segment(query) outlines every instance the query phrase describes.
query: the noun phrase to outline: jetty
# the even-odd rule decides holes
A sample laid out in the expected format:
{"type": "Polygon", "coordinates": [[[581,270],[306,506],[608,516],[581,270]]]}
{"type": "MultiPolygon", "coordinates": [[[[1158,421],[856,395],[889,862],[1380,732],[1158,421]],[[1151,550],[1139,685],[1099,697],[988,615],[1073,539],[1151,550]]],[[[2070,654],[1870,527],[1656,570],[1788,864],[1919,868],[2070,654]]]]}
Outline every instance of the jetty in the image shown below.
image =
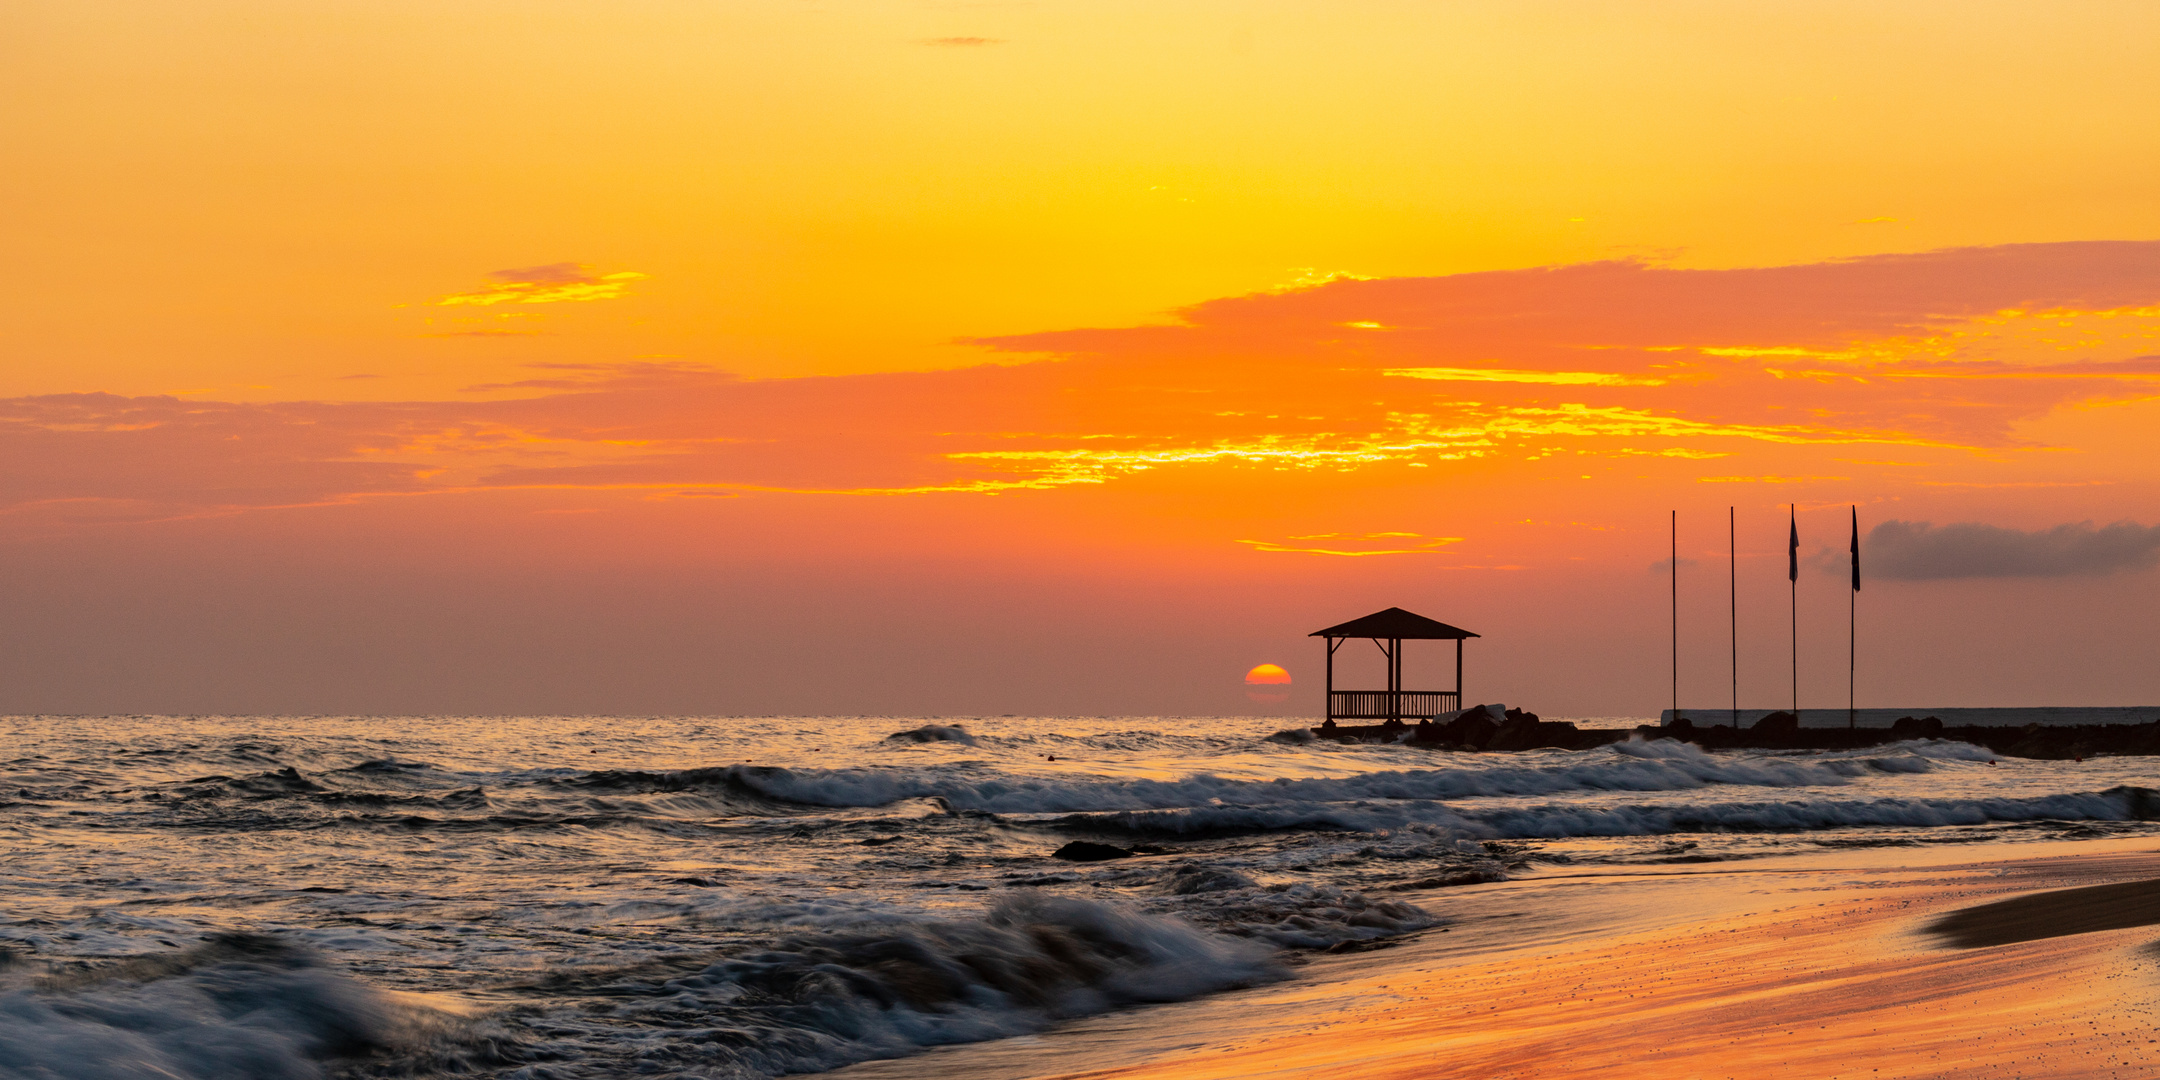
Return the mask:
{"type": "Polygon", "coordinates": [[[1848,750],[1918,739],[1959,741],[1986,748],[2002,756],[2070,761],[2104,755],[2160,756],[2160,720],[2142,724],[2026,725],[1948,725],[1935,716],[1903,717],[1887,728],[1803,728],[1791,712],[1774,712],[1745,727],[1726,724],[1698,726],[1684,717],[1674,722],[1623,728],[1580,728],[1571,722],[1542,720],[1536,713],[1495,704],[1474,706],[1449,716],[1423,719],[1414,725],[1399,721],[1362,725],[1324,725],[1310,729],[1315,736],[1346,742],[1397,743],[1429,749],[1484,752],[1547,749],[1587,750],[1632,738],[1681,740],[1709,750],[1848,750]]]}
{"type": "Polygon", "coordinates": [[[1980,746],[2004,756],[2068,761],[2098,755],[2160,755],[2160,718],[2146,723],[1986,725],[1945,723],[1939,716],[1901,716],[1888,727],[1803,727],[1795,712],[1774,711],[1748,722],[1699,725],[1684,715],[1669,714],[1663,722],[1626,728],[1580,728],[1572,722],[1543,720],[1536,713],[1497,704],[1463,707],[1463,644],[1479,634],[1395,607],[1310,633],[1324,640],[1326,651],[1326,714],[1322,725],[1309,729],[1316,737],[1344,742],[1393,743],[1439,750],[1495,752],[1547,749],[1587,750],[1632,738],[1681,740],[1709,750],[1850,750],[1916,739],[1954,740],[1980,746]],[[1454,641],[1454,689],[1450,690],[1408,690],[1404,680],[1404,642],[1420,640],[1454,641]],[[1336,689],[1336,653],[1346,642],[1360,638],[1372,641],[1385,662],[1386,686],[1380,689],[1336,689]]]}

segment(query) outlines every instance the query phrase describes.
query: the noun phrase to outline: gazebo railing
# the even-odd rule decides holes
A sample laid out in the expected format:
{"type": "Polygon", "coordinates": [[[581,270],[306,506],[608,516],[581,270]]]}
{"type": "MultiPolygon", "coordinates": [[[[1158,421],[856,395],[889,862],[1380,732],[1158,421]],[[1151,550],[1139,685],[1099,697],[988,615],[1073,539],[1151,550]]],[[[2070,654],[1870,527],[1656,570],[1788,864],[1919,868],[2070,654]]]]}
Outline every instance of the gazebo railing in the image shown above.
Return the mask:
{"type": "Polygon", "coordinates": [[[1384,720],[1397,715],[1407,721],[1433,718],[1460,710],[1460,694],[1455,691],[1402,691],[1397,694],[1382,690],[1378,691],[1333,691],[1329,694],[1328,715],[1335,719],[1359,719],[1384,720]],[[1389,699],[1400,696],[1399,712],[1389,699]]]}

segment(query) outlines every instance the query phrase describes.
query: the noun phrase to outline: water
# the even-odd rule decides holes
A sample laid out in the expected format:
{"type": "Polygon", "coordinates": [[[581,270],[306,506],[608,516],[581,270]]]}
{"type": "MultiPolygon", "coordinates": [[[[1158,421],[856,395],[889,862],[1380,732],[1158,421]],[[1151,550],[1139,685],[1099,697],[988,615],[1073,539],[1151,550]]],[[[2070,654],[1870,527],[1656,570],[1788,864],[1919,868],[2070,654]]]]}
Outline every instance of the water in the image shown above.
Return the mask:
{"type": "Polygon", "coordinates": [[[1954,742],[1909,742],[1854,752],[1704,752],[1672,741],[1498,755],[1322,743],[1253,718],[107,718],[9,718],[0,741],[0,1077],[261,1076],[763,1077],[1040,1029],[1067,1017],[1280,979],[1311,949],[1348,948],[1446,921],[1449,888],[1564,865],[1730,860],[1825,847],[2141,835],[2160,827],[2149,758],[2020,761],[1954,742]],[[1075,839],[1138,852],[1133,857],[1081,863],[1052,857],[1075,839]]]}

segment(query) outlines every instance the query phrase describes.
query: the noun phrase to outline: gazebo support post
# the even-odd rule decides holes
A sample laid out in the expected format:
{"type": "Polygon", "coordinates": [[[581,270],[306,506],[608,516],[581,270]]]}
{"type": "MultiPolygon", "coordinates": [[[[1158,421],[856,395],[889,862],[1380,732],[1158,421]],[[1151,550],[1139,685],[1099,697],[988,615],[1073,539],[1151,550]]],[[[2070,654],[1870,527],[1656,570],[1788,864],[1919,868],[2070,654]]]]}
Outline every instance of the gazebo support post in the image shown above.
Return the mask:
{"type": "Polygon", "coordinates": [[[1370,639],[1383,654],[1386,676],[1385,688],[1381,692],[1385,706],[1385,715],[1379,718],[1385,721],[1399,720],[1400,702],[1399,692],[1400,688],[1399,639],[1384,639],[1375,637],[1370,639]]]}
{"type": "Polygon", "coordinates": [[[1326,645],[1326,670],[1325,713],[1327,721],[1332,722],[1336,719],[1333,685],[1333,658],[1341,639],[1330,637],[1325,639],[1326,645]]]}
{"type": "Polygon", "coordinates": [[[1458,711],[1466,707],[1462,699],[1463,683],[1463,639],[1456,638],[1456,657],[1455,704],[1458,711]]]}

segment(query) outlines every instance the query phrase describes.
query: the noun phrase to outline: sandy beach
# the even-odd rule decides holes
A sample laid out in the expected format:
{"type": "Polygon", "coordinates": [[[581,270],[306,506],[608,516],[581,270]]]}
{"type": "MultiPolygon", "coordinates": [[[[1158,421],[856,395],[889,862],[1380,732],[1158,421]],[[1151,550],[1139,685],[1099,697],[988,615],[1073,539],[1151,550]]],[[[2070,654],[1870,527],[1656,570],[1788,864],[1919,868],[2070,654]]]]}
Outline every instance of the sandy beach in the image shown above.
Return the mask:
{"type": "Polygon", "coordinates": [[[1413,897],[1452,921],[1391,948],[1316,958],[1289,981],[1189,1002],[1082,1019],[1040,1036],[958,1047],[840,1070],[845,1080],[1272,1077],[2128,1077],[2160,1075],[2160,952],[2156,952],[2160,854],[2149,839],[2036,844],[1872,849],[1721,864],[1584,872],[1565,867],[1413,897]]]}

